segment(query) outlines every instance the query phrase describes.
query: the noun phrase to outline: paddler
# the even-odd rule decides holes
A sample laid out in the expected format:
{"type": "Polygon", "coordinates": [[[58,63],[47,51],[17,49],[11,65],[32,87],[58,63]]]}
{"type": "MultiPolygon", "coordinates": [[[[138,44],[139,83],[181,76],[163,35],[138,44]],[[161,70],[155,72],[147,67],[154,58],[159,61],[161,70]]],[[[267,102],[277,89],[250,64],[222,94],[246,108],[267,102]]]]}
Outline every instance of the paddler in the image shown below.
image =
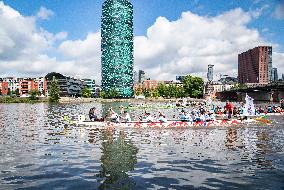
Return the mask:
{"type": "Polygon", "coordinates": [[[146,118],[145,119],[146,122],[154,122],[155,120],[156,119],[152,116],[151,115],[150,113],[145,113],[146,118]]]}
{"type": "Polygon", "coordinates": [[[160,111],[159,110],[158,119],[159,121],[163,123],[166,123],[167,121],[166,116],[160,111]]]}
{"type": "Polygon", "coordinates": [[[124,122],[131,122],[131,118],[129,113],[126,111],[124,111],[123,115],[122,119],[123,117],[124,122]]]}
{"type": "Polygon", "coordinates": [[[111,108],[110,107],[109,112],[111,121],[116,123],[120,123],[120,118],[118,114],[111,108]]]}
{"type": "Polygon", "coordinates": [[[281,106],[281,108],[284,112],[284,98],[282,98],[280,102],[281,106]]]}
{"type": "Polygon", "coordinates": [[[230,119],[232,116],[234,107],[230,101],[228,100],[226,101],[225,110],[228,115],[228,119],[230,119]]]}
{"type": "Polygon", "coordinates": [[[89,112],[89,117],[91,121],[95,121],[102,122],[104,121],[104,118],[98,118],[98,116],[96,115],[98,115],[97,111],[95,107],[94,107],[90,109],[89,112]]]}

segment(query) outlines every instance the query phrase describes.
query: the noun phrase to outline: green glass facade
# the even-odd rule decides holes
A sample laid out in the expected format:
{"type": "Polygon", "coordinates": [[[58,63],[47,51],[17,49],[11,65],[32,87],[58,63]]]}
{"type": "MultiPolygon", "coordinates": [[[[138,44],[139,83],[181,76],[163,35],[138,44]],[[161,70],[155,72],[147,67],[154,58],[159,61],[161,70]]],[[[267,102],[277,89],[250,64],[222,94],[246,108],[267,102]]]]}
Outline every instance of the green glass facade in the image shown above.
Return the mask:
{"type": "Polygon", "coordinates": [[[128,98],[133,97],[134,93],[133,88],[133,7],[131,3],[127,0],[106,0],[103,4],[102,20],[101,31],[101,48],[102,56],[101,60],[102,64],[102,89],[107,92],[114,90],[118,91],[119,97],[128,98]]]}

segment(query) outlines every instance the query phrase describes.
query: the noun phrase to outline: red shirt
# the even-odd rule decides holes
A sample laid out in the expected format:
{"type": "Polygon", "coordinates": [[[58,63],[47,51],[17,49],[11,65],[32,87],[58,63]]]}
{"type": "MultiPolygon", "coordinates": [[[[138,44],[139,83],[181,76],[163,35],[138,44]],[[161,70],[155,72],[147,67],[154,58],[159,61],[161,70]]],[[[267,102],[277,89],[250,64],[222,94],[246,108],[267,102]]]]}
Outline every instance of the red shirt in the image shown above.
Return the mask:
{"type": "Polygon", "coordinates": [[[231,111],[233,109],[233,105],[230,103],[226,103],[226,110],[231,111]]]}

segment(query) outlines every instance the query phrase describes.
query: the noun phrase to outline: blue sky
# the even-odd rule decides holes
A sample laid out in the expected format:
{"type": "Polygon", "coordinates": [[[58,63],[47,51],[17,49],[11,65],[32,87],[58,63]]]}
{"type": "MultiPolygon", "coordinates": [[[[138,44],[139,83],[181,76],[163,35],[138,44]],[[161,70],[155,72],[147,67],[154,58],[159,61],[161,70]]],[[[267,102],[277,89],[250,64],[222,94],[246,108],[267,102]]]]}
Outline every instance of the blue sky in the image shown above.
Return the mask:
{"type": "MultiPolygon", "coordinates": [[[[211,1],[213,0],[131,0],[134,7],[134,31],[135,35],[144,35],[149,27],[154,23],[157,17],[163,16],[172,21],[178,19],[183,11],[190,11],[199,15],[208,16],[214,16],[228,10],[240,7],[245,11],[250,11],[260,9],[265,5],[270,6],[265,9],[260,17],[249,24],[250,27],[258,29],[267,40],[281,44],[281,50],[284,51],[284,20],[274,18],[273,13],[276,7],[282,1],[278,0],[217,0],[211,1]]],[[[23,15],[28,16],[35,15],[42,6],[53,11],[55,15],[47,21],[41,21],[38,24],[49,31],[55,33],[62,31],[67,31],[70,39],[84,38],[88,32],[96,32],[100,30],[101,7],[103,0],[62,0],[58,1],[52,0],[35,0],[31,1],[15,0],[5,0],[4,3],[19,11],[23,15]]]]}
{"type": "MultiPolygon", "coordinates": [[[[237,54],[259,45],[273,45],[275,67],[279,68],[279,74],[284,73],[284,0],[157,0],[130,0],[134,6],[135,64],[135,69],[144,69],[151,78],[164,79],[174,79],[176,75],[193,73],[198,75],[205,76],[207,64],[216,64],[215,70],[218,74],[232,71],[232,76],[237,74],[237,54]],[[186,43],[182,40],[180,41],[179,36],[187,38],[186,43]],[[199,51],[191,50],[195,44],[199,51]],[[222,48],[222,51],[214,51],[222,48]],[[222,31],[218,30],[219,25],[222,31]],[[176,36],[171,36],[173,32],[176,36]]],[[[0,24],[4,25],[2,33],[7,35],[2,38],[11,41],[11,45],[0,47],[0,76],[15,75],[41,75],[52,70],[71,75],[88,76],[92,78],[99,78],[100,56],[100,19],[103,0],[18,0],[4,0],[0,6],[2,13],[6,11],[20,14],[20,19],[12,19],[5,14],[0,15],[0,24]],[[20,70],[19,64],[25,65],[24,69],[20,70]],[[19,27],[27,24],[23,31],[19,27]],[[44,15],[38,16],[42,9],[44,15]],[[12,22],[16,23],[9,25],[5,25],[12,22]],[[33,53],[27,54],[31,49],[33,53]],[[91,73],[91,69],[97,71],[91,73]],[[92,69],[88,67],[93,64],[92,69]],[[36,37],[40,35],[40,40],[36,37]]]]}

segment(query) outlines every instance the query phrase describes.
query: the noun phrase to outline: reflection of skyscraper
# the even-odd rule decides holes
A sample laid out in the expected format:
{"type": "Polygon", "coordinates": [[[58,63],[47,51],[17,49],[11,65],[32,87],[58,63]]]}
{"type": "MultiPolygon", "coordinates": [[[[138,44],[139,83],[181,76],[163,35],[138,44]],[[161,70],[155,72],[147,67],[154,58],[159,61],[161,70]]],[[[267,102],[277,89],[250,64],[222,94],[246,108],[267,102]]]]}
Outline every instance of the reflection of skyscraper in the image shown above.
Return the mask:
{"type": "Polygon", "coordinates": [[[101,43],[102,59],[101,57],[102,65],[102,87],[104,91],[108,92],[112,90],[116,90],[120,97],[132,97],[134,93],[133,90],[133,7],[131,3],[127,0],[106,0],[103,5],[102,18],[101,33],[102,39],[101,43]]]}
{"type": "Polygon", "coordinates": [[[137,156],[138,150],[132,142],[126,138],[126,134],[121,131],[118,137],[114,138],[112,131],[104,131],[102,138],[103,142],[102,143],[102,154],[101,159],[102,165],[102,169],[100,173],[100,177],[105,178],[104,182],[101,184],[100,189],[125,189],[125,187],[129,187],[126,189],[131,189],[135,186],[135,182],[129,178],[128,172],[134,170],[135,165],[137,162],[137,156]]]}
{"type": "Polygon", "coordinates": [[[210,83],[213,81],[213,69],[214,65],[208,65],[208,69],[207,78],[210,83]]]}

